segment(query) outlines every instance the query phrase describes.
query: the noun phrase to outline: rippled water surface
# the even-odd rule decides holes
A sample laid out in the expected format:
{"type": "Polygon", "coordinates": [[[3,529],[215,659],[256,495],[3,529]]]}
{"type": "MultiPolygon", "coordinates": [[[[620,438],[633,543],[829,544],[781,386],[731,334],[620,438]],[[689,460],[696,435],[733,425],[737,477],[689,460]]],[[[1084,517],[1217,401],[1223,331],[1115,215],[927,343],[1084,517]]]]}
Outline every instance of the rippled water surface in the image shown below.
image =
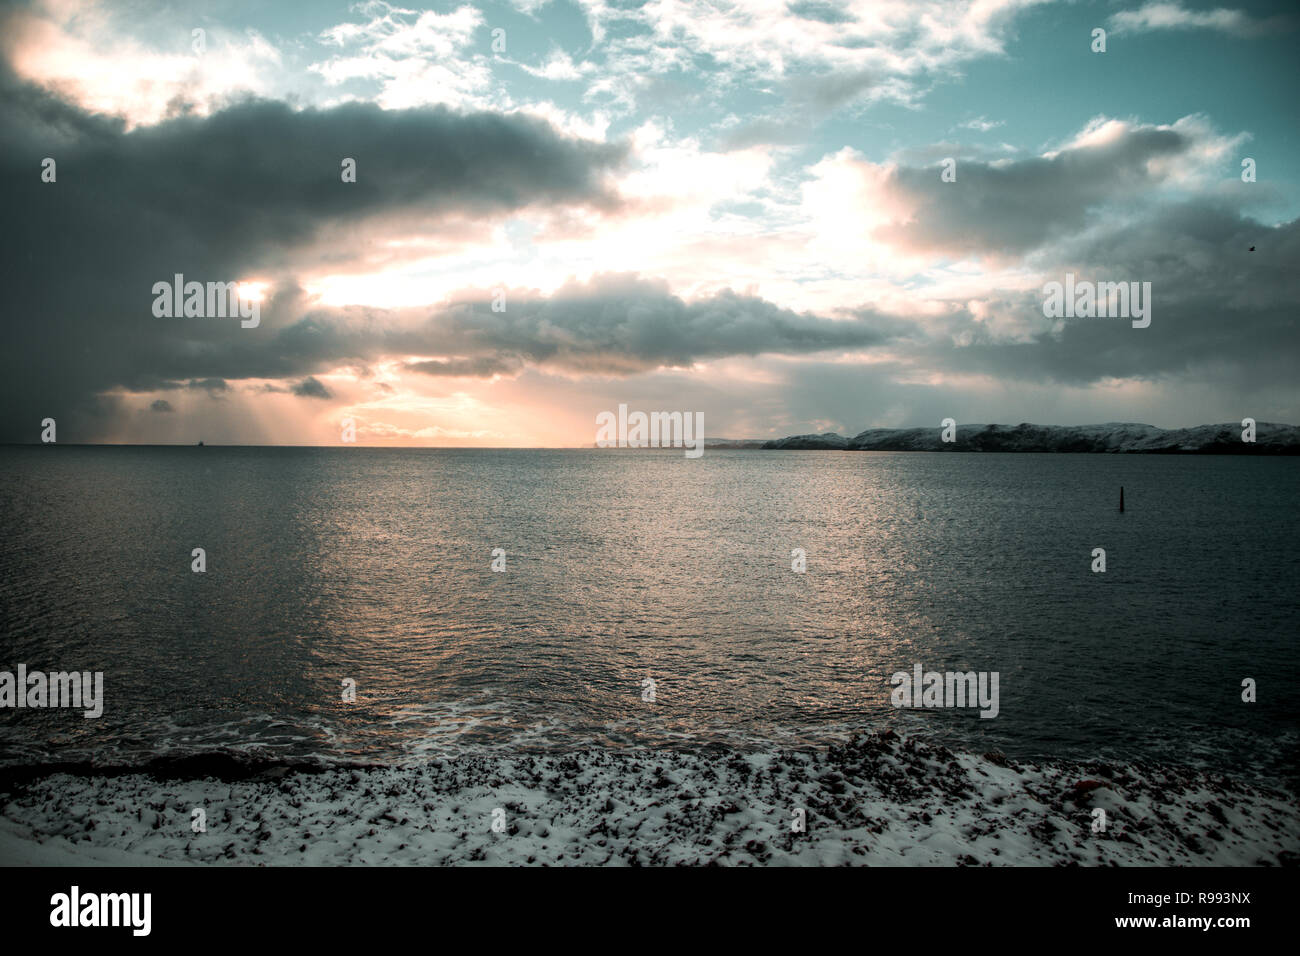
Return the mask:
{"type": "Polygon", "coordinates": [[[67,710],[0,710],[0,762],[86,759],[105,764],[137,762],[159,753],[243,749],[271,759],[306,756],[388,761],[474,748],[564,748],[591,745],[814,744],[890,722],[969,746],[1021,756],[1159,758],[1270,772],[1294,765],[1300,717],[1300,544],[1296,511],[1300,461],[1225,457],[713,451],[694,461],[674,452],[203,448],[0,447],[0,670],[103,670],[106,708],[98,721],[67,710]],[[898,711],[890,704],[889,676],[920,661],[927,669],[1000,672],[1000,715],[982,721],[973,710],[898,711]],[[1258,681],[1258,703],[1241,702],[1241,680],[1258,681]],[[1107,573],[1090,573],[1094,547],[1106,548],[1107,573]],[[190,571],[194,547],[206,549],[207,573],[190,571]],[[807,573],[791,572],[793,548],[806,549],[807,573]],[[340,701],[343,679],[356,680],[357,703],[340,701]],[[506,550],[507,572],[491,572],[492,549],[506,550]],[[655,680],[655,702],[642,701],[644,679],[655,680]]]}

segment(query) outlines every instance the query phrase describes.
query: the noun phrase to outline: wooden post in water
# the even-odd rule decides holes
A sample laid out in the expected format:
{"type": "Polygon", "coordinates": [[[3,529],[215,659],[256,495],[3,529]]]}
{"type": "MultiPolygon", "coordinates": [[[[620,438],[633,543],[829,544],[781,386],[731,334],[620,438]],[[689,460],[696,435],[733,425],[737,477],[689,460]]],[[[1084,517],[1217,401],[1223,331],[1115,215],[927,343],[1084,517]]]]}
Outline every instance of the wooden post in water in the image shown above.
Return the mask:
{"type": "Polygon", "coordinates": [[[1119,511],[1124,513],[1124,493],[1123,486],[1121,486],[1120,495],[1119,511]]]}

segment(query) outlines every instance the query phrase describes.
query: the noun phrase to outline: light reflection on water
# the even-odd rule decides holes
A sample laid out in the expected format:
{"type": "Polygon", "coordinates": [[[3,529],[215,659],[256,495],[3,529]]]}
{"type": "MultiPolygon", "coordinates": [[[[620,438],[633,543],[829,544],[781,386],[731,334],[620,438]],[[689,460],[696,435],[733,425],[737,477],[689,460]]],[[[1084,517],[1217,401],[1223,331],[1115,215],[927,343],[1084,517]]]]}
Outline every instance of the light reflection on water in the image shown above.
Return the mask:
{"type": "Polygon", "coordinates": [[[103,764],[137,759],[162,749],[251,748],[270,757],[325,753],[370,761],[416,758],[463,748],[812,744],[894,720],[967,746],[1029,756],[1197,759],[1228,766],[1294,763],[1298,706],[1296,461],[1210,457],[711,451],[694,461],[672,452],[57,447],[1,449],[0,668],[105,670],[108,705],[97,722],[66,711],[0,711],[0,757],[7,762],[91,756],[103,764]],[[981,721],[973,711],[898,712],[889,704],[888,676],[919,661],[933,669],[1000,671],[1000,717],[981,721]],[[1240,702],[1240,679],[1259,680],[1260,703],[1240,702]],[[1108,573],[1090,574],[1091,548],[1106,547],[1108,573]],[[190,573],[191,548],[207,549],[207,574],[190,573]],[[358,703],[340,703],[340,680],[357,681],[358,703]],[[807,550],[808,573],[791,572],[791,549],[807,550]],[[507,573],[489,571],[494,547],[507,550],[507,573]],[[645,677],[656,680],[656,702],[640,699],[645,677]],[[1119,485],[1126,486],[1127,513],[1116,511],[1119,485]]]}

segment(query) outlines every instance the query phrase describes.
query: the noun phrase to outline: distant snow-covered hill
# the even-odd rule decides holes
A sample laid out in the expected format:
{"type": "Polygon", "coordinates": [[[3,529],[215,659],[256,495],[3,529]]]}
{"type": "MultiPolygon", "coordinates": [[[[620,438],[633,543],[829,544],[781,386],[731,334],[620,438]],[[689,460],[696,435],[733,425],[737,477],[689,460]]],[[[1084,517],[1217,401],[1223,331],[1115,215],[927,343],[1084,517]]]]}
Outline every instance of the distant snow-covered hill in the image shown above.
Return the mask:
{"type": "Polygon", "coordinates": [[[1136,453],[1300,454],[1300,426],[1260,422],[1256,427],[1256,440],[1252,443],[1242,441],[1242,425],[1233,423],[1167,430],[1140,423],[1111,423],[1076,426],[1047,426],[1024,423],[1015,426],[975,424],[957,426],[955,442],[943,443],[941,427],[892,429],[884,428],[867,429],[850,439],[833,432],[794,436],[764,442],[764,449],[791,449],[1001,452],[1091,452],[1136,453]]]}

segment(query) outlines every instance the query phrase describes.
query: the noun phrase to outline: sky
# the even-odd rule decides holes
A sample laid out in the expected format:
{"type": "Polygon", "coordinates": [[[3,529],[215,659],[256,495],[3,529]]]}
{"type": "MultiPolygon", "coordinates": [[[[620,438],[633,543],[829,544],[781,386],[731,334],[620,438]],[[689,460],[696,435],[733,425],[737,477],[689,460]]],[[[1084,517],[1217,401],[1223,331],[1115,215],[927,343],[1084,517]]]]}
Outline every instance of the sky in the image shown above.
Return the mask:
{"type": "Polygon", "coordinates": [[[1026,0],[745,0],[504,0],[494,3],[35,2],[0,5],[0,239],[4,302],[0,351],[0,442],[37,442],[49,417],[61,442],[338,445],[350,420],[358,445],[590,447],[598,413],[619,408],[703,413],[707,437],[752,438],[958,422],[1018,424],[1300,422],[1297,375],[1300,237],[1299,13],[1292,4],[1026,0]],[[1044,315],[1045,284],[1076,281],[1150,283],[1151,323],[1044,315]],[[228,317],[157,316],[155,284],[234,281],[260,314],[255,328],[228,317]]]}

